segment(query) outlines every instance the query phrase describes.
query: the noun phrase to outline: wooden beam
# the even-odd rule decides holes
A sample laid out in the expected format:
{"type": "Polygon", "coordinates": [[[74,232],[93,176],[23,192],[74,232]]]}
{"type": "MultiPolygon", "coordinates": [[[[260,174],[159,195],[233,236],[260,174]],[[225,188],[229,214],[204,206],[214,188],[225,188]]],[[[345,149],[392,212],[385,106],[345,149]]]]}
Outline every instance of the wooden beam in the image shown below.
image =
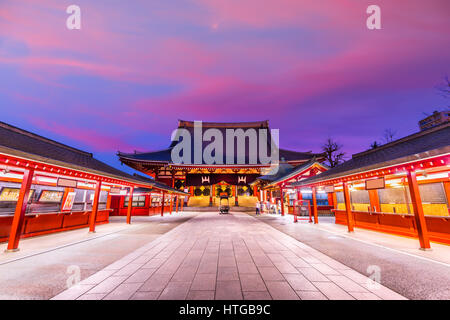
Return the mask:
{"type": "Polygon", "coordinates": [[[127,217],[126,222],[127,224],[131,224],[131,220],[132,208],[133,199],[134,187],[132,186],[131,188],[130,186],[129,197],[127,212],[127,217]]]}
{"type": "Polygon", "coordinates": [[[95,231],[96,220],[98,211],[99,198],[101,190],[101,181],[96,181],[94,197],[93,202],[92,210],[90,218],[89,228],[89,232],[92,233],[96,232],[95,231]]]}
{"type": "Polygon", "coordinates": [[[369,195],[370,207],[370,211],[381,212],[380,202],[379,201],[378,190],[368,190],[369,195]]]}
{"type": "Polygon", "coordinates": [[[426,222],[423,210],[423,207],[416,177],[416,173],[412,171],[407,171],[407,177],[409,189],[414,215],[415,220],[421,249],[430,249],[430,245],[426,222]]]}
{"type": "Polygon", "coordinates": [[[280,188],[280,196],[281,200],[280,198],[281,202],[280,200],[281,204],[281,214],[283,217],[285,213],[284,204],[284,189],[282,188],[280,188]]]}
{"type": "Polygon", "coordinates": [[[12,222],[8,245],[6,251],[10,252],[14,251],[18,251],[18,247],[25,217],[27,205],[29,198],[29,194],[32,182],[34,171],[33,169],[29,169],[24,172],[18,200],[16,206],[14,217],[12,222]]]}
{"type": "Polygon", "coordinates": [[[347,182],[343,182],[343,190],[345,205],[346,209],[347,219],[348,232],[353,232],[354,230],[354,222],[352,213],[351,209],[351,204],[350,195],[347,182]]]}

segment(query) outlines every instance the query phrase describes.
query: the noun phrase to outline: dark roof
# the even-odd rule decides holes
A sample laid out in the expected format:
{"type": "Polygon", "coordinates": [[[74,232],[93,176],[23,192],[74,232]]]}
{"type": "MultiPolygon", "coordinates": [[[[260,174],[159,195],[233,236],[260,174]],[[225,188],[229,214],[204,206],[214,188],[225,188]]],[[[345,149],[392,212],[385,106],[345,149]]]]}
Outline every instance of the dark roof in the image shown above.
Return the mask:
{"type": "Polygon", "coordinates": [[[314,158],[309,161],[296,166],[294,166],[287,164],[280,164],[280,167],[278,171],[275,175],[267,175],[259,177],[258,180],[265,180],[270,182],[269,185],[275,184],[283,181],[288,179],[305,170],[317,163],[318,164],[328,169],[328,166],[321,163],[317,162],[315,158],[314,158]]]}
{"type": "Polygon", "coordinates": [[[190,194],[183,191],[175,189],[163,183],[156,181],[153,179],[149,177],[145,177],[136,173],[134,173],[133,176],[134,178],[144,182],[150,183],[151,184],[155,187],[162,190],[170,192],[182,193],[183,194],[187,195],[190,194]]]}
{"type": "Polygon", "coordinates": [[[303,180],[292,184],[294,186],[300,186],[358,173],[396,165],[408,162],[450,153],[450,125],[449,123],[424,131],[419,132],[383,145],[377,148],[354,154],[351,159],[314,177],[303,180]]]}
{"type": "Polygon", "coordinates": [[[55,141],[2,122],[0,122],[0,153],[6,154],[54,165],[67,167],[76,170],[87,171],[91,173],[123,180],[134,183],[143,183],[148,185],[149,181],[140,180],[133,176],[108,165],[94,158],[92,153],[86,152],[55,141]]]}
{"type": "MultiPolygon", "coordinates": [[[[178,141],[172,141],[169,148],[161,150],[150,152],[123,153],[119,151],[117,154],[122,162],[128,165],[134,162],[164,164],[172,163],[171,153],[174,146],[178,144],[178,141]]],[[[226,137],[226,130],[231,128],[236,129],[240,128],[245,129],[253,128],[254,129],[268,129],[268,140],[271,141],[269,126],[267,119],[266,121],[246,122],[227,123],[213,122],[202,122],[202,129],[208,129],[213,128],[217,129],[226,137]]],[[[315,154],[311,152],[301,152],[283,149],[279,149],[280,162],[302,162],[307,161],[314,157],[322,158],[324,154],[315,154]]],[[[193,137],[194,121],[179,120],[178,128],[187,130],[191,133],[191,137],[193,137]]],[[[210,141],[203,141],[203,148],[209,145],[210,141]]],[[[191,153],[192,157],[194,153],[193,150],[194,144],[192,141],[191,146],[192,148],[191,153]]],[[[225,164],[225,147],[222,151],[225,164]]],[[[270,145],[268,141],[268,148],[270,151],[270,145]]],[[[237,162],[235,153],[235,155],[235,165],[237,162]]]]}

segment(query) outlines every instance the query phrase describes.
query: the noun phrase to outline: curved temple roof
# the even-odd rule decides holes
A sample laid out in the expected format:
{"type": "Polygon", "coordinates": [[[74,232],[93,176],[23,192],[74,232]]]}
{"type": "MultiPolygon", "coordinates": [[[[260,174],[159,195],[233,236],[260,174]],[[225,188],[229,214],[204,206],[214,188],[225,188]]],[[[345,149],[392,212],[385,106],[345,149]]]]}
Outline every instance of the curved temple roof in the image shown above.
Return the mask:
{"type": "MultiPolygon", "coordinates": [[[[121,162],[128,164],[135,162],[144,163],[161,164],[161,165],[174,163],[172,161],[171,152],[174,146],[179,142],[173,141],[170,146],[166,149],[150,152],[123,153],[119,151],[117,154],[121,162]]],[[[264,121],[228,123],[214,122],[201,122],[203,128],[215,128],[221,131],[225,135],[225,130],[228,129],[265,129],[269,130],[268,133],[270,136],[270,132],[268,120],[264,121]]],[[[323,159],[323,154],[317,154],[310,152],[301,152],[279,148],[279,152],[280,162],[305,162],[315,157],[318,159],[323,159]]],[[[191,132],[194,127],[194,121],[179,120],[178,128],[184,128],[191,132]]],[[[210,143],[208,142],[203,142],[203,147],[210,143]]],[[[255,164],[255,166],[261,166],[261,164],[255,164]]]]}
{"type": "Polygon", "coordinates": [[[110,166],[94,158],[92,154],[66,145],[8,124],[0,122],[0,153],[45,163],[77,170],[85,171],[90,173],[122,180],[129,182],[165,190],[178,193],[184,193],[164,185],[162,188],[157,182],[147,179],[131,175],[110,166]]]}

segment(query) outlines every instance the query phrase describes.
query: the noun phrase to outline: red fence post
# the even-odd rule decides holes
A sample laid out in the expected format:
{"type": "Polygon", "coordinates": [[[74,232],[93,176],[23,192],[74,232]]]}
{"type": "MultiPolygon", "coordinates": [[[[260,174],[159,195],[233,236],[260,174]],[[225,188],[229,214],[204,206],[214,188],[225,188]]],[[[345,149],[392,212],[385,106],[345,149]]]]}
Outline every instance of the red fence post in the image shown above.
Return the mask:
{"type": "Polygon", "coordinates": [[[164,210],[165,198],[165,193],[163,190],[162,195],[162,201],[161,212],[161,216],[165,215],[164,214],[164,210]]]}
{"type": "Polygon", "coordinates": [[[416,173],[411,171],[407,171],[407,177],[410,194],[412,204],[413,208],[416,225],[421,249],[430,249],[430,245],[426,222],[423,210],[423,207],[420,195],[417,181],[416,177],[416,173]]]}
{"type": "Polygon", "coordinates": [[[129,194],[129,198],[127,212],[127,217],[126,222],[127,224],[131,224],[131,220],[132,206],[133,198],[134,188],[132,185],[130,188],[129,194]]]}
{"type": "Polygon", "coordinates": [[[101,181],[96,181],[95,191],[94,196],[92,210],[90,218],[89,228],[89,232],[92,233],[96,232],[95,231],[96,220],[98,211],[99,195],[100,197],[101,187],[101,181]]]}
{"type": "Polygon", "coordinates": [[[316,188],[314,187],[312,187],[312,196],[313,208],[314,224],[318,224],[318,212],[317,205],[316,192],[316,188]]]}
{"type": "Polygon", "coordinates": [[[19,243],[21,233],[25,217],[26,210],[29,197],[29,192],[31,187],[34,171],[34,169],[27,169],[24,173],[18,200],[16,206],[14,217],[12,222],[7,251],[17,251],[19,243]]]}
{"type": "Polygon", "coordinates": [[[348,230],[349,232],[353,232],[354,230],[354,222],[351,209],[351,203],[349,191],[347,182],[343,182],[343,188],[344,198],[347,216],[347,220],[348,230]]]}

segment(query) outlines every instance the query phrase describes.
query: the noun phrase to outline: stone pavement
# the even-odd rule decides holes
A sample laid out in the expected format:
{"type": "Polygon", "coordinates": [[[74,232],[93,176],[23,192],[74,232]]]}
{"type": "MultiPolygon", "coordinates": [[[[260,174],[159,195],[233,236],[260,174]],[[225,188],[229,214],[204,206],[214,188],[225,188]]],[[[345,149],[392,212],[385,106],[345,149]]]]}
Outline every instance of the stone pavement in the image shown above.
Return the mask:
{"type": "Polygon", "coordinates": [[[325,255],[244,213],[221,215],[215,212],[206,212],[200,214],[153,241],[134,251],[86,279],[57,295],[52,299],[142,299],[146,300],[223,299],[349,299],[405,299],[404,297],[325,255]]]}

